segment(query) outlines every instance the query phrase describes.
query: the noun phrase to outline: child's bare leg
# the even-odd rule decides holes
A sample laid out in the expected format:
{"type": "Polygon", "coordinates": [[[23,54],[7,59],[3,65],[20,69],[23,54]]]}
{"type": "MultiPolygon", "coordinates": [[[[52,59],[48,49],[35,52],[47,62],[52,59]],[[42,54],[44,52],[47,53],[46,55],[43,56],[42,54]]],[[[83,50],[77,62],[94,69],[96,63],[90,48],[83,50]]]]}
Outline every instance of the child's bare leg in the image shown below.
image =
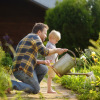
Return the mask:
{"type": "Polygon", "coordinates": [[[48,77],[47,84],[47,93],[55,93],[57,92],[53,90],[51,86],[52,81],[52,77],[48,77]]]}

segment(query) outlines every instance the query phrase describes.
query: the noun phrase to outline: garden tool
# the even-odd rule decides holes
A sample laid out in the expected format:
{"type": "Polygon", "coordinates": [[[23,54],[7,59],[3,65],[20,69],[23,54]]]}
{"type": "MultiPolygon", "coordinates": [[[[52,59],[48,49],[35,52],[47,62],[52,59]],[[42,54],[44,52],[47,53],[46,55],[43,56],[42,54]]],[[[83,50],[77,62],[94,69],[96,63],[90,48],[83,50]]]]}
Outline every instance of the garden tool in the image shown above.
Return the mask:
{"type": "Polygon", "coordinates": [[[75,57],[72,57],[67,53],[59,59],[56,63],[52,65],[52,68],[56,74],[60,77],[62,77],[64,75],[86,75],[88,77],[92,75],[93,73],[94,72],[84,73],[74,73],[70,72],[71,69],[76,66],[76,57],[75,53],[70,50],[66,51],[69,52],[75,57]]]}

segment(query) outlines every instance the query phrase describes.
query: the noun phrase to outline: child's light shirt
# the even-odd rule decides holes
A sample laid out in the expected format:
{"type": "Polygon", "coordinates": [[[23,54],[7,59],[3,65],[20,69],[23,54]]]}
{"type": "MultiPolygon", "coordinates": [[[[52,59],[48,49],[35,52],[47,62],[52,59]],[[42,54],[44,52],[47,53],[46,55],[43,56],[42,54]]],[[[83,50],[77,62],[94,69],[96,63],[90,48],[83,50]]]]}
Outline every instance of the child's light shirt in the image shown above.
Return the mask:
{"type": "MultiPolygon", "coordinates": [[[[49,56],[46,56],[45,59],[48,60],[52,60],[52,63],[55,63],[57,58],[57,55],[59,54],[56,53],[49,56]]],[[[49,40],[47,44],[46,43],[46,48],[51,49],[55,49],[56,47],[56,45],[51,43],[49,40]]]]}

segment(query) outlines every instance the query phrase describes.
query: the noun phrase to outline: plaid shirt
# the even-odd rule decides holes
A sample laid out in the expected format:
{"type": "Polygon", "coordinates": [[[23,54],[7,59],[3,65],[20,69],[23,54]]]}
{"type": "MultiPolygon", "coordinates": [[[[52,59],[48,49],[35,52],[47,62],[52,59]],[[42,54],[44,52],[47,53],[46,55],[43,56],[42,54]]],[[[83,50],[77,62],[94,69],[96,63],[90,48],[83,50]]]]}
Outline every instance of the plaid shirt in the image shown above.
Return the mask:
{"type": "Polygon", "coordinates": [[[13,65],[12,70],[13,68],[13,72],[17,70],[19,69],[17,68],[20,68],[28,75],[32,77],[33,77],[33,72],[34,68],[36,65],[37,53],[39,52],[41,55],[46,56],[48,55],[49,51],[43,44],[40,38],[37,34],[31,33],[29,34],[21,40],[17,46],[16,51],[16,56],[14,58],[13,65]]]}

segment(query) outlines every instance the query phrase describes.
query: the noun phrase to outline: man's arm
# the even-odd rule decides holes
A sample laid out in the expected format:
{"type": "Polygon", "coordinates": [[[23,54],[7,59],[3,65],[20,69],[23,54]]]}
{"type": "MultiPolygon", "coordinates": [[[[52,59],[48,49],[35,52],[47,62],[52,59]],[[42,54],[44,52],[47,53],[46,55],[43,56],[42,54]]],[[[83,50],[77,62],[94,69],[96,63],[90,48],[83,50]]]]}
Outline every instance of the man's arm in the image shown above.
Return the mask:
{"type": "MultiPolygon", "coordinates": [[[[54,49],[49,49],[49,54],[47,55],[53,55],[51,54],[58,53],[59,55],[63,54],[63,53],[68,51],[68,49],[56,48],[54,49]]],[[[52,66],[50,64],[51,60],[37,60],[37,64],[45,64],[49,66],[52,66]]]]}
{"type": "Polygon", "coordinates": [[[50,64],[51,60],[37,60],[37,64],[44,64],[50,66],[52,66],[50,64]]]}

